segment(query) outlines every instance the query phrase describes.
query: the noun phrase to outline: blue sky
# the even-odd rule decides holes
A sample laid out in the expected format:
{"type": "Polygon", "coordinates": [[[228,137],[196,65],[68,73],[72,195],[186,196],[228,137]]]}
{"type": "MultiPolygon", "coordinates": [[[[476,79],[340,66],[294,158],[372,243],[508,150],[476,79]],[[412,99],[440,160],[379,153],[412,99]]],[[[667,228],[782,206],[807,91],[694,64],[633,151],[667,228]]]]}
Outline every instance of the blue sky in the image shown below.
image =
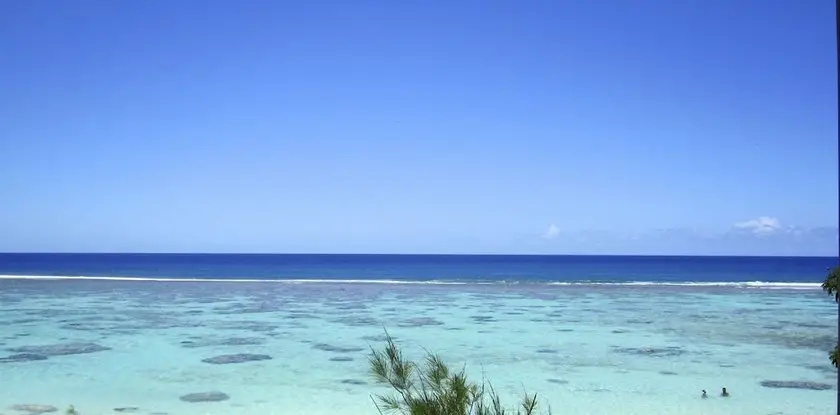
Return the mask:
{"type": "Polygon", "coordinates": [[[0,251],[550,253],[823,255],[837,253],[837,115],[834,1],[768,0],[478,1],[159,1],[130,2],[96,1],[56,2],[36,1],[0,2],[0,251]]]}

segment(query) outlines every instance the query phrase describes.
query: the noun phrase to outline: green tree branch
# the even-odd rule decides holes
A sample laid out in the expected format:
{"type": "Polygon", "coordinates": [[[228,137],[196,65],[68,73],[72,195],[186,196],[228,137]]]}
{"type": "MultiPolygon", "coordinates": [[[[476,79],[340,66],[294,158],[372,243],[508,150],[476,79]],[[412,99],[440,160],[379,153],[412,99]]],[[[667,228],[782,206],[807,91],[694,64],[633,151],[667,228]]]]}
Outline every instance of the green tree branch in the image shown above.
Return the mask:
{"type": "MultiPolygon", "coordinates": [[[[371,349],[369,361],[372,376],[378,383],[386,385],[396,393],[389,395],[379,395],[372,397],[375,406],[380,414],[391,413],[397,415],[537,415],[537,396],[526,394],[518,409],[508,410],[501,403],[499,396],[490,383],[483,379],[480,383],[469,381],[464,368],[455,372],[437,355],[428,352],[424,363],[417,363],[405,359],[401,351],[386,331],[386,345],[380,350],[371,349]]],[[[552,414],[549,407],[548,414],[552,414]]]]}
{"type": "MultiPolygon", "coordinates": [[[[835,267],[828,274],[822,285],[822,289],[829,295],[833,296],[835,301],[836,302],[840,303],[840,267],[835,267]]],[[[840,354],[840,341],[830,353],[829,351],[829,357],[831,362],[835,368],[839,367],[838,357],[840,354]]]]}

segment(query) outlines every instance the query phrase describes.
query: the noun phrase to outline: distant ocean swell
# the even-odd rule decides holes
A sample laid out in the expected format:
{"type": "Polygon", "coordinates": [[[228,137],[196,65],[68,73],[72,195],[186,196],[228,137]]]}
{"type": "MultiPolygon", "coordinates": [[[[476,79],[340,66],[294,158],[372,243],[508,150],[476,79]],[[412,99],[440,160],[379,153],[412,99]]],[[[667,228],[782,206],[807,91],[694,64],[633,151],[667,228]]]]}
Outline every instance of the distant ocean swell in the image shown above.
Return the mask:
{"type": "Polygon", "coordinates": [[[803,282],[765,282],[761,281],[737,282],[692,282],[618,281],[614,282],[606,281],[540,281],[494,280],[490,281],[462,280],[412,280],[390,279],[326,279],[304,278],[261,279],[247,278],[173,278],[162,277],[82,276],[26,275],[0,275],[0,280],[75,280],[141,282],[175,282],[194,283],[198,282],[247,283],[311,284],[375,284],[398,285],[537,285],[560,286],[627,286],[642,287],[646,286],[657,287],[669,286],[678,287],[723,287],[753,289],[816,290],[821,288],[821,283],[803,282]]]}

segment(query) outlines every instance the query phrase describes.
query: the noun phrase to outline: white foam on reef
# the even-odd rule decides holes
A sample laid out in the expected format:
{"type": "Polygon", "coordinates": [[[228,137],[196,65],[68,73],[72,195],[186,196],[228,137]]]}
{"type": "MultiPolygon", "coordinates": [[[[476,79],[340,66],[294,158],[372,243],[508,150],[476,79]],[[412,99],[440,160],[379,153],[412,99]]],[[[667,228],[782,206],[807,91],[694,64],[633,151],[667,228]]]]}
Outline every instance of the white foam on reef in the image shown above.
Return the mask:
{"type": "MultiPolygon", "coordinates": [[[[291,284],[377,284],[400,285],[517,285],[521,281],[458,281],[424,280],[361,279],[246,279],[224,278],[177,278],[153,277],[64,276],[28,275],[0,275],[0,280],[78,280],[144,282],[205,282],[228,283],[268,283],[291,284]]],[[[767,289],[800,290],[813,290],[822,288],[820,283],[789,282],[764,282],[760,281],[744,282],[662,282],[646,281],[624,282],[575,281],[563,282],[530,282],[526,283],[535,285],[544,284],[554,286],[633,286],[640,287],[644,286],[659,287],[665,286],[684,287],[721,287],[767,289]]]]}
{"type": "Polygon", "coordinates": [[[606,285],[629,286],[668,286],[691,287],[722,287],[745,288],[772,289],[805,290],[821,289],[821,283],[785,282],[764,282],[760,281],[744,282],[664,282],[642,281],[634,282],[550,282],[549,285],[606,285]]]}
{"type": "Polygon", "coordinates": [[[792,283],[778,282],[774,283],[760,282],[749,282],[744,284],[749,287],[761,288],[770,289],[804,289],[808,290],[817,289],[822,289],[822,283],[792,283]]]}
{"type": "Polygon", "coordinates": [[[148,282],[216,282],[239,283],[269,283],[292,284],[319,283],[328,283],[333,284],[337,283],[356,284],[408,284],[441,285],[464,285],[469,283],[464,282],[431,280],[425,281],[368,279],[250,279],[228,278],[179,278],[157,277],[119,277],[97,276],[45,276],[23,275],[0,275],[0,280],[82,280],[115,281],[148,282]]]}

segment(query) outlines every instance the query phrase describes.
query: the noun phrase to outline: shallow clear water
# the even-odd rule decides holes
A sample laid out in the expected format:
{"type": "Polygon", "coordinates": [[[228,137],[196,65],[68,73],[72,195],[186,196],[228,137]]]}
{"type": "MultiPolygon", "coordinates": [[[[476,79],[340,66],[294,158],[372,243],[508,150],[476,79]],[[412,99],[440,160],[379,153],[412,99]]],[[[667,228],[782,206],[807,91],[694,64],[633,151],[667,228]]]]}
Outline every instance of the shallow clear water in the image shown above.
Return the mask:
{"type": "Polygon", "coordinates": [[[369,394],[387,391],[371,382],[366,361],[369,345],[377,346],[385,326],[411,356],[420,356],[424,346],[479,377],[483,372],[506,397],[517,398],[525,390],[535,392],[559,414],[833,414],[836,390],[771,389],[760,385],[761,381],[806,381],[833,384],[837,376],[826,355],[835,340],[836,305],[820,291],[688,286],[615,286],[369,284],[263,282],[173,282],[0,280],[0,358],[20,347],[92,342],[110,349],[90,353],[52,356],[45,360],[0,363],[0,413],[13,414],[12,404],[74,405],[84,414],[109,414],[119,407],[137,407],[138,414],[376,414],[369,394]],[[203,363],[202,359],[233,353],[268,354],[273,359],[226,365],[203,363]],[[178,400],[183,394],[221,390],[231,398],[222,402],[189,403],[178,400]],[[732,393],[728,399],[717,396],[724,385],[732,393]],[[700,389],[709,390],[710,399],[700,399],[700,389]],[[224,345],[234,338],[250,344],[224,345]]]}

